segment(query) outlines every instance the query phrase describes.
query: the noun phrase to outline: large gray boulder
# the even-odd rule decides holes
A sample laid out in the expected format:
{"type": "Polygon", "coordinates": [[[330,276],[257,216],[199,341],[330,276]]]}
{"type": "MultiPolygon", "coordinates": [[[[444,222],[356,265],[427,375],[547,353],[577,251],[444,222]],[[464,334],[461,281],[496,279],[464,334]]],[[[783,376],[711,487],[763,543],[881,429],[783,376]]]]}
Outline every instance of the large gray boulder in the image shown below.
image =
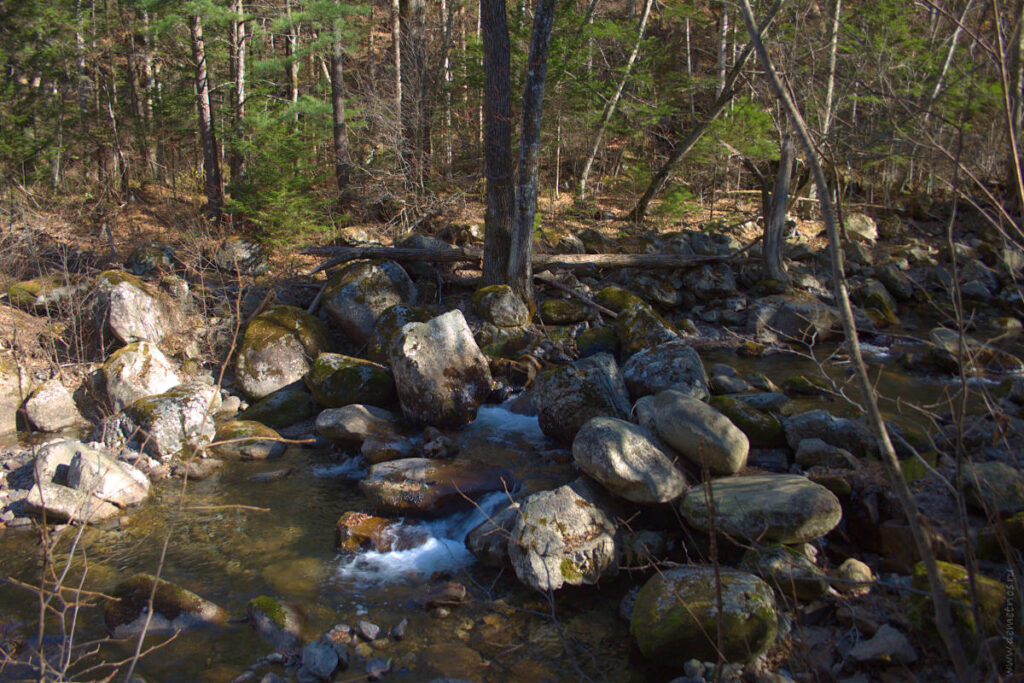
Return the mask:
{"type": "Polygon", "coordinates": [[[756,300],[748,310],[747,331],[761,343],[813,343],[827,340],[833,337],[839,324],[838,314],[833,308],[809,295],[775,295],[756,300]]]}
{"type": "Polygon", "coordinates": [[[165,392],[178,385],[181,381],[172,363],[155,344],[143,341],[130,344],[112,353],[102,366],[101,373],[111,407],[117,412],[137,399],[165,392]]]}
{"type": "Polygon", "coordinates": [[[599,353],[567,365],[558,367],[541,374],[536,381],[533,393],[533,401],[537,410],[540,428],[547,435],[565,444],[570,444],[583,424],[593,417],[606,416],[628,420],[630,412],[630,404],[626,387],[614,358],[609,354],[599,353]]]}
{"type": "Polygon", "coordinates": [[[122,412],[106,421],[102,428],[102,439],[109,445],[136,445],[154,457],[166,460],[178,455],[187,449],[201,448],[212,441],[216,431],[213,417],[220,405],[220,394],[216,387],[200,383],[184,383],[162,394],[141,398],[128,405],[122,412]]]}
{"type": "Polygon", "coordinates": [[[657,434],[666,443],[699,468],[706,465],[712,474],[723,475],[734,474],[745,466],[749,450],[749,438],[723,414],[701,401],[674,390],[658,393],[650,405],[657,434]]]}
{"type": "Polygon", "coordinates": [[[868,428],[852,419],[833,416],[823,408],[792,415],[784,424],[787,443],[794,451],[798,450],[801,442],[807,439],[818,439],[832,446],[844,449],[858,457],[865,457],[877,454],[878,450],[876,441],[868,428]]]}
{"type": "Polygon", "coordinates": [[[69,391],[64,386],[59,379],[55,378],[42,383],[34,389],[26,400],[24,409],[26,418],[37,430],[45,432],[56,432],[81,423],[83,419],[69,391]]]}
{"type": "Polygon", "coordinates": [[[120,515],[120,509],[115,505],[95,497],[86,492],[50,482],[41,481],[33,485],[24,501],[26,513],[45,518],[50,523],[96,523],[120,515]]]}
{"type": "Polygon", "coordinates": [[[393,341],[390,351],[391,367],[404,416],[415,422],[444,427],[454,427],[469,423],[475,418],[479,405],[485,400],[491,389],[491,375],[487,360],[478,347],[460,310],[453,310],[424,323],[408,323],[393,341]]]}
{"type": "Polygon", "coordinates": [[[220,244],[215,253],[213,258],[218,268],[226,272],[254,276],[263,275],[270,269],[260,245],[246,238],[235,235],[227,238],[220,244]]]}
{"type": "Polygon", "coordinates": [[[523,500],[508,543],[509,556],[518,578],[524,583],[540,591],[556,590],[565,585],[593,585],[603,578],[613,577],[617,573],[619,551],[613,514],[603,496],[596,486],[582,478],[554,490],[536,493],[523,500]]]}
{"type": "Polygon", "coordinates": [[[596,417],[584,424],[573,441],[572,450],[574,460],[583,472],[596,480],[615,495],[636,503],[665,503],[678,497],[686,487],[686,477],[674,462],[675,456],[667,451],[650,431],[633,423],[614,418],[596,417]]]}
{"type": "Polygon", "coordinates": [[[150,487],[150,482],[147,476],[130,464],[116,460],[107,453],[83,444],[78,444],[75,455],[69,464],[67,478],[68,486],[123,508],[143,502],[148,495],[150,487]]]}
{"type": "Polygon", "coordinates": [[[674,389],[699,400],[706,400],[710,396],[706,372],[698,353],[682,339],[677,339],[637,352],[623,366],[623,376],[627,387],[633,400],[668,389],[674,389]]]}
{"type": "Polygon", "coordinates": [[[499,511],[492,514],[483,522],[472,530],[466,535],[465,544],[467,548],[481,565],[489,567],[500,568],[506,566],[509,560],[508,542],[519,514],[519,504],[510,501],[508,505],[499,511]]]}
{"type": "Polygon", "coordinates": [[[499,327],[519,327],[529,323],[529,310],[522,300],[518,298],[509,285],[489,285],[476,290],[471,299],[471,305],[474,312],[485,320],[499,327]]]}
{"type": "Polygon", "coordinates": [[[366,478],[360,482],[360,487],[376,510],[389,514],[434,517],[444,515],[456,510],[472,508],[471,499],[493,491],[510,490],[515,486],[512,474],[504,468],[487,465],[467,460],[434,460],[426,458],[406,458],[379,463],[372,466],[366,478]]]}
{"type": "Polygon", "coordinates": [[[304,310],[289,306],[275,306],[255,317],[248,325],[238,352],[235,375],[238,386],[253,399],[259,399],[277,390],[302,380],[310,368],[312,361],[328,348],[327,330],[322,323],[304,310]]]}
{"type": "Polygon", "coordinates": [[[123,344],[144,341],[159,343],[167,333],[173,330],[178,320],[178,312],[169,297],[152,289],[142,280],[126,272],[113,270],[103,272],[97,277],[93,289],[92,311],[95,323],[102,335],[111,334],[123,344]]]}
{"type": "Polygon", "coordinates": [[[709,531],[711,502],[709,492],[713,497],[716,529],[721,533],[746,541],[761,543],[800,543],[814,540],[829,533],[841,521],[842,511],[839,501],[831,491],[799,475],[783,474],[760,474],[748,476],[718,479],[686,490],[680,508],[685,521],[703,531],[709,531]]]}
{"type": "Polygon", "coordinates": [[[378,319],[385,310],[394,305],[413,303],[417,296],[417,289],[408,275],[397,263],[390,261],[356,261],[342,268],[329,280],[322,299],[322,305],[333,323],[357,344],[363,345],[370,341],[378,319]]]}
{"type": "Polygon", "coordinates": [[[771,588],[762,580],[751,574],[727,568],[716,570],[712,566],[694,565],[659,572],[650,578],[637,595],[631,618],[630,630],[643,656],[666,667],[681,669],[691,659],[718,661],[719,656],[730,662],[748,662],[765,653],[775,640],[778,627],[775,601],[771,588]],[[719,615],[719,585],[723,609],[719,615]]]}

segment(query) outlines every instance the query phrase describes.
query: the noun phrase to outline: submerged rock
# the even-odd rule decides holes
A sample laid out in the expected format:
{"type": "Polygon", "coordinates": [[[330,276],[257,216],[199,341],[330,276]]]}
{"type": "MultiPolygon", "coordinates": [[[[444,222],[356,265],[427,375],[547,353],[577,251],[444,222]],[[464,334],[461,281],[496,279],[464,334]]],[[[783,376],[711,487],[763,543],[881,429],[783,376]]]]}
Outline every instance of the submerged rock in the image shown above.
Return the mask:
{"type": "Polygon", "coordinates": [[[715,568],[708,566],[695,565],[660,572],[647,581],[637,596],[630,621],[630,630],[643,656],[664,666],[680,669],[691,659],[716,661],[720,655],[728,662],[748,662],[762,655],[774,642],[778,630],[775,600],[770,586],[752,574],[725,568],[719,570],[723,610],[719,617],[715,568]],[[718,653],[716,641],[720,622],[722,626],[722,652],[718,653]]]}
{"type": "Polygon", "coordinates": [[[101,371],[108,398],[113,409],[118,411],[137,399],[166,392],[176,386],[181,382],[173,364],[156,345],[143,341],[130,344],[116,351],[104,362],[101,371]]]}
{"type": "Polygon", "coordinates": [[[456,427],[470,422],[475,418],[479,405],[485,400],[491,389],[491,376],[486,357],[481,353],[461,312],[456,309],[437,317],[426,323],[411,323],[406,325],[395,339],[390,350],[391,366],[404,415],[413,421],[441,427],[456,427]]]}
{"type": "Polygon", "coordinates": [[[390,371],[385,366],[369,361],[334,353],[321,353],[316,359],[305,379],[306,384],[319,404],[329,408],[336,408],[352,404],[365,404],[379,406],[387,405],[393,400],[395,392],[394,385],[390,371]]]}
{"type": "Polygon", "coordinates": [[[328,348],[327,331],[321,322],[301,309],[289,306],[275,306],[258,315],[250,321],[242,340],[236,360],[236,380],[240,388],[253,399],[260,399],[279,389],[301,380],[309,370],[312,361],[328,348]]]}
{"type": "Polygon", "coordinates": [[[631,397],[635,400],[645,395],[656,394],[664,390],[672,389],[702,401],[707,400],[710,394],[706,372],[698,354],[685,340],[677,339],[637,352],[623,366],[623,376],[631,397]]]}
{"type": "Polygon", "coordinates": [[[70,393],[58,379],[54,378],[39,385],[30,393],[25,403],[25,414],[30,424],[40,431],[47,432],[56,432],[81,423],[83,419],[70,393]]]}
{"type": "Polygon", "coordinates": [[[114,599],[106,601],[104,607],[104,622],[114,638],[137,637],[146,625],[147,611],[151,595],[153,600],[153,609],[146,633],[169,633],[225,624],[230,616],[226,610],[192,592],[150,574],[137,574],[117,585],[112,594],[114,599]]]}
{"type": "Polygon", "coordinates": [[[343,267],[328,281],[322,300],[324,309],[330,318],[350,339],[361,345],[369,343],[379,317],[387,309],[398,304],[412,304],[417,296],[417,289],[403,268],[393,261],[357,261],[343,267]]]}
{"type": "Polygon", "coordinates": [[[533,401],[537,409],[540,428],[547,435],[566,444],[571,443],[581,426],[593,417],[604,416],[627,419],[631,411],[627,391],[617,365],[611,355],[602,353],[582,359],[571,364],[558,367],[541,374],[537,379],[533,393],[533,401]]]}
{"type": "Polygon", "coordinates": [[[584,424],[574,439],[572,449],[574,460],[583,472],[599,482],[612,493],[635,503],[665,503],[678,497],[686,487],[686,477],[674,464],[675,456],[666,450],[650,431],[633,423],[614,418],[596,417],[584,424]]]}
{"type": "Polygon", "coordinates": [[[368,476],[360,482],[360,486],[375,508],[385,513],[398,515],[441,516],[456,510],[472,508],[472,499],[493,491],[510,490],[515,486],[511,472],[503,468],[490,466],[466,460],[452,460],[440,461],[423,458],[406,458],[376,464],[371,467],[368,476]]]}
{"type": "Polygon", "coordinates": [[[655,396],[650,406],[658,436],[692,463],[699,467],[706,465],[713,474],[727,475],[736,473],[745,466],[749,450],[749,441],[746,435],[724,415],[705,403],[673,390],[666,390],[655,396]]]}
{"type": "Polygon", "coordinates": [[[564,585],[592,585],[617,574],[619,552],[613,515],[600,491],[585,479],[581,478],[557,489],[533,494],[522,501],[508,543],[509,556],[518,578],[524,583],[539,591],[557,590],[564,585]]]}
{"type": "Polygon", "coordinates": [[[248,603],[247,612],[250,620],[259,635],[270,643],[277,651],[287,654],[297,654],[302,646],[303,621],[297,610],[291,605],[275,598],[263,595],[253,599],[248,603]]]}
{"type": "Polygon", "coordinates": [[[761,474],[716,480],[689,489],[684,495],[680,508],[682,515],[688,523],[705,532],[709,530],[710,504],[708,497],[710,487],[714,498],[715,526],[719,532],[742,540],[760,543],[797,543],[811,541],[824,535],[837,526],[842,516],[842,509],[839,501],[831,491],[801,476],[786,474],[761,474]]]}

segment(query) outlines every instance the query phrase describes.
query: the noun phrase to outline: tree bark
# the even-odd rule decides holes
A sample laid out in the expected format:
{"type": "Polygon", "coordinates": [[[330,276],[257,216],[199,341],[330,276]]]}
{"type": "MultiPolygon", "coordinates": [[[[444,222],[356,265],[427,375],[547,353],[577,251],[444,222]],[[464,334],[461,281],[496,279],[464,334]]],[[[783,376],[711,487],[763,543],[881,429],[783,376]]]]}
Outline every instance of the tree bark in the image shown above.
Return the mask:
{"type": "Polygon", "coordinates": [[[847,289],[839,231],[825,177],[805,122],[779,78],[763,44],[748,0],[741,0],[740,8],[753,43],[775,93],[795,128],[815,179],[829,241],[834,293],[855,375],[863,395],[872,429],[882,451],[882,458],[910,526],[911,533],[928,577],[934,606],[936,626],[950,656],[959,680],[973,680],[972,673],[956,633],[944,584],[939,574],[931,543],[923,531],[924,523],[908,485],[902,475],[899,463],[878,405],[874,386],[868,375],[862,356],[847,289]]]}
{"type": "MultiPolygon", "coordinates": [[[[343,22],[340,16],[335,18],[331,78],[333,118],[333,138],[335,169],[339,200],[340,203],[348,192],[350,159],[346,129],[345,110],[345,93],[343,77],[343,22]]],[[[335,0],[336,9],[341,10],[341,4],[340,0],[335,0]]]]}
{"type": "MultiPolygon", "coordinates": [[[[299,90],[299,64],[297,55],[298,47],[298,41],[297,28],[292,21],[292,12],[290,0],[286,0],[285,4],[288,23],[288,31],[286,35],[286,68],[289,85],[289,98],[293,105],[297,103],[299,90]]],[[[296,109],[294,116],[296,121],[298,120],[298,113],[296,109]]]]}
{"type": "Polygon", "coordinates": [[[486,179],[485,238],[482,281],[484,285],[504,283],[507,275],[513,228],[514,194],[511,159],[511,108],[510,43],[505,0],[480,0],[480,27],[484,66],[483,120],[484,136],[484,160],[486,179]]]}
{"type": "Polygon", "coordinates": [[[428,76],[425,70],[426,60],[426,38],[424,28],[425,0],[400,0],[401,63],[402,90],[403,96],[401,113],[404,144],[404,158],[411,170],[418,186],[422,186],[430,150],[430,118],[428,76]]]}
{"type": "Polygon", "coordinates": [[[716,97],[721,96],[726,89],[727,69],[726,59],[728,39],[728,30],[729,24],[728,11],[723,1],[719,17],[719,40],[716,64],[717,76],[717,82],[716,97]]]}
{"type": "Polygon", "coordinates": [[[516,195],[516,207],[508,266],[507,281],[517,295],[530,307],[533,303],[532,247],[538,187],[538,176],[543,98],[546,79],[548,55],[556,0],[538,0],[534,16],[534,21],[528,58],[528,68],[524,88],[516,195]]]}
{"type": "Polygon", "coordinates": [[[587,182],[609,121],[613,117],[639,52],[653,0],[646,0],[644,6],[638,29],[637,37],[616,91],[605,107],[591,143],[590,150],[583,167],[580,177],[578,193],[578,199],[581,203],[585,197],[587,182]]]}
{"type": "Polygon", "coordinates": [[[197,105],[199,120],[199,128],[203,159],[205,186],[207,201],[206,212],[209,218],[219,218],[223,200],[216,139],[210,97],[210,87],[208,78],[205,47],[201,19],[198,15],[191,15],[190,20],[191,41],[195,68],[195,83],[197,95],[197,105]]]}
{"type": "MultiPolygon", "coordinates": [[[[627,216],[627,220],[638,222],[643,220],[651,202],[661,191],[676,166],[697,143],[736,93],[735,84],[746,62],[753,50],[753,43],[749,42],[744,48],[725,79],[723,88],[710,109],[686,139],[677,146],[663,165],[654,176],[635,206],[627,216]]],[[[781,6],[781,0],[777,0],[768,12],[759,29],[762,33],[766,30],[781,6]]]]}
{"type": "Polygon", "coordinates": [[[155,80],[149,17],[148,11],[143,9],[141,13],[143,22],[142,43],[143,97],[142,101],[145,139],[144,144],[144,163],[151,176],[156,176],[158,163],[157,152],[157,145],[154,139],[153,123],[155,80]]]}
{"type": "Polygon", "coordinates": [[[771,198],[770,206],[765,215],[765,225],[763,258],[765,278],[788,283],[789,279],[783,260],[783,248],[787,201],[789,192],[794,153],[794,145],[791,135],[785,135],[782,142],[779,166],[771,198]]]}
{"type": "Polygon", "coordinates": [[[243,0],[234,0],[234,9],[235,17],[232,23],[232,57],[234,81],[234,133],[235,139],[229,158],[229,165],[231,181],[236,182],[240,179],[244,171],[244,156],[239,149],[239,145],[243,127],[245,96],[246,64],[246,29],[244,15],[243,0]]]}
{"type": "Polygon", "coordinates": [[[837,58],[838,36],[842,6],[842,0],[835,0],[834,5],[830,33],[829,73],[827,82],[824,118],[822,126],[822,133],[823,137],[828,135],[831,125],[833,114],[833,105],[837,58]]]}
{"type": "Polygon", "coordinates": [[[402,55],[401,40],[400,17],[400,0],[392,0],[391,7],[391,28],[394,54],[395,90],[395,117],[401,119],[403,97],[402,88],[402,55]]]}

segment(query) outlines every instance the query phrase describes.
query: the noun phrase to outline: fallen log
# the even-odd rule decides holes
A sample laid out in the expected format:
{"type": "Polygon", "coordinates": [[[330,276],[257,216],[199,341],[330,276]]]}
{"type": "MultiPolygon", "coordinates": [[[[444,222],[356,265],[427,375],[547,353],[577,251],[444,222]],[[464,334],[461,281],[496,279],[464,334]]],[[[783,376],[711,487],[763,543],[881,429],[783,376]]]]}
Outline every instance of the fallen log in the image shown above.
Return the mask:
{"type": "MultiPolygon", "coordinates": [[[[731,260],[735,255],[715,256],[702,256],[667,254],[543,254],[535,253],[532,257],[533,270],[540,271],[556,268],[575,270],[593,267],[610,268],[623,268],[630,267],[650,269],[667,268],[682,268],[731,260]]],[[[446,249],[421,249],[398,247],[356,247],[322,246],[303,249],[300,253],[308,255],[322,255],[331,257],[309,273],[311,275],[348,261],[366,258],[378,258],[399,261],[415,261],[441,263],[453,263],[464,262],[481,264],[483,250],[460,247],[453,247],[446,249]]]]}

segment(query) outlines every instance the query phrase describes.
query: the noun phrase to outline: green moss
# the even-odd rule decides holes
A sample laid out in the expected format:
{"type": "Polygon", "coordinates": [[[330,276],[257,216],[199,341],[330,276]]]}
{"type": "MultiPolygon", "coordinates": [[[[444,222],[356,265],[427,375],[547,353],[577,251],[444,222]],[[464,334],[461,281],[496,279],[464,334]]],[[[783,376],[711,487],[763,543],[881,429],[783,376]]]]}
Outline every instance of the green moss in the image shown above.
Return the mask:
{"type": "Polygon", "coordinates": [[[172,620],[183,613],[196,613],[203,609],[204,601],[198,595],[150,574],[140,573],[129,578],[117,585],[112,594],[117,600],[107,602],[104,607],[104,618],[108,628],[113,629],[120,625],[133,621],[147,607],[152,592],[154,611],[172,620]],[[153,593],[154,582],[157,587],[153,593]]]}
{"type": "Polygon", "coordinates": [[[645,303],[620,312],[616,322],[616,330],[624,357],[628,358],[639,351],[659,345],[665,342],[676,339],[680,336],[673,326],[652,308],[645,303]]]}
{"type": "Polygon", "coordinates": [[[563,299],[547,299],[540,304],[540,315],[543,322],[550,325],[569,325],[586,320],[591,316],[588,307],[582,301],[563,299]]]}
{"type": "Polygon", "coordinates": [[[287,613],[279,601],[269,596],[261,595],[251,600],[249,604],[250,609],[258,610],[269,618],[278,629],[285,630],[287,626],[287,613]]]}
{"type": "Polygon", "coordinates": [[[783,384],[783,389],[787,395],[808,396],[815,396],[823,394],[829,387],[828,382],[822,378],[818,377],[810,377],[802,375],[788,377],[783,384]]]}
{"type": "Polygon", "coordinates": [[[566,557],[560,562],[560,571],[565,580],[570,583],[581,580],[583,576],[583,574],[577,566],[571,559],[566,557]]]}
{"type": "Polygon", "coordinates": [[[332,408],[357,403],[379,406],[385,406],[392,402],[394,397],[394,384],[390,371],[384,366],[360,359],[333,353],[323,353],[318,356],[305,380],[307,386],[321,405],[332,408]]]}
{"type": "Polygon", "coordinates": [[[609,353],[616,356],[619,350],[619,339],[614,327],[608,326],[597,326],[582,330],[576,337],[577,348],[582,358],[600,353],[609,353]]]}
{"type": "Polygon", "coordinates": [[[286,335],[296,337],[308,355],[313,358],[329,347],[327,329],[321,321],[300,308],[282,305],[269,308],[252,320],[246,330],[243,340],[243,348],[263,348],[276,342],[286,335]]]}
{"type": "Polygon", "coordinates": [[[647,305],[643,299],[630,291],[620,287],[614,286],[608,286],[599,291],[594,298],[597,303],[618,313],[628,309],[647,305]]]}
{"type": "Polygon", "coordinates": [[[367,356],[370,360],[380,363],[387,363],[389,359],[389,349],[392,341],[397,333],[407,324],[413,322],[427,322],[433,317],[433,313],[428,308],[403,304],[396,304],[383,311],[378,319],[372,336],[367,349],[367,356]]]}
{"type": "Polygon", "coordinates": [[[787,444],[784,428],[779,419],[772,415],[756,409],[746,402],[725,396],[715,396],[709,400],[709,404],[730,419],[748,438],[752,447],[761,448],[784,448],[787,444]]]}
{"type": "Polygon", "coordinates": [[[249,420],[259,422],[273,428],[283,428],[312,417],[316,412],[316,405],[312,396],[305,391],[294,389],[282,389],[268,395],[252,405],[237,417],[238,420],[249,420]]]}
{"type": "MultiPolygon", "coordinates": [[[[969,643],[980,637],[997,635],[1001,625],[1002,609],[1006,599],[1006,590],[1003,583],[975,573],[975,587],[978,598],[977,608],[981,618],[980,632],[974,618],[974,611],[968,606],[972,603],[967,570],[962,565],[938,561],[939,574],[950,600],[954,621],[962,639],[969,643]]],[[[924,632],[934,634],[934,608],[927,576],[923,563],[918,562],[913,569],[912,586],[920,592],[911,596],[911,605],[908,616],[915,627],[924,632]]]]}
{"type": "Polygon", "coordinates": [[[101,273],[96,280],[96,287],[102,290],[108,290],[113,288],[120,284],[125,283],[144,291],[145,285],[141,279],[124,271],[116,270],[109,270],[101,273]]]}
{"type": "Polygon", "coordinates": [[[980,530],[977,539],[977,553],[980,558],[994,562],[1007,562],[1007,557],[1002,547],[1001,540],[1005,541],[1011,552],[1024,553],[1024,512],[1019,512],[1011,517],[1001,520],[980,530]]]}

